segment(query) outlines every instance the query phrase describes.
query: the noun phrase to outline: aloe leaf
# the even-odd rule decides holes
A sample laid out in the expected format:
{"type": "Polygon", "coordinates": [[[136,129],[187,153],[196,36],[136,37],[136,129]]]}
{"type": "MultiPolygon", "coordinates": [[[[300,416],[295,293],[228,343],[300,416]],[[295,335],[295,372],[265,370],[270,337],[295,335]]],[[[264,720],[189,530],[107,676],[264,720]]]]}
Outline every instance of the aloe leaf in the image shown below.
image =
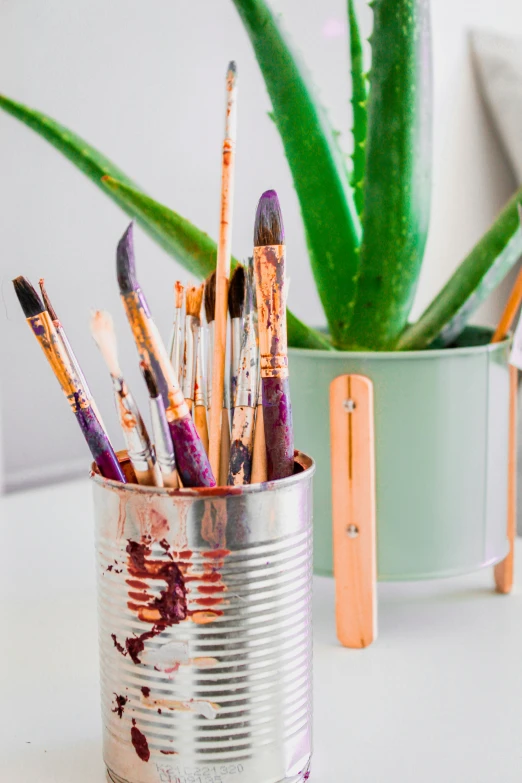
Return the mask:
{"type": "Polygon", "coordinates": [[[393,349],[406,324],[416,289],[424,252],[429,218],[431,157],[431,55],[428,0],[373,0],[374,26],[371,38],[372,49],[364,189],[363,239],[360,255],[360,274],[357,298],[352,324],[346,347],[374,350],[393,349]]]}
{"type": "Polygon", "coordinates": [[[443,345],[449,345],[460,335],[470,317],[478,307],[489,295],[522,256],[522,233],[517,206],[522,200],[522,187],[506,205],[490,229],[474,247],[417,322],[408,327],[401,336],[397,348],[401,350],[414,350],[426,348],[436,339],[443,345]]]}
{"type": "MultiPolygon", "coordinates": [[[[216,243],[206,234],[180,215],[141,192],[106,175],[103,182],[111,193],[117,196],[118,203],[124,207],[126,212],[132,216],[150,236],[187,269],[197,277],[204,278],[215,269],[217,250],[216,243]]],[[[318,332],[308,327],[289,311],[287,322],[289,344],[294,347],[333,350],[326,338],[318,332]]],[[[233,267],[237,264],[237,259],[232,259],[233,267]]]]}
{"type": "Polygon", "coordinates": [[[103,187],[100,183],[102,176],[108,174],[134,187],[139,187],[107,158],[92,147],[83,139],[45,114],[25,106],[5,96],[0,95],[0,107],[32,129],[49,142],[99,186],[103,187]]]}
{"type": "Polygon", "coordinates": [[[233,0],[251,40],[272,104],[274,118],[281,137],[292,174],[301,209],[313,272],[334,343],[339,346],[345,342],[353,312],[359,264],[360,225],[346,173],[345,163],[326,115],[316,100],[304,74],[303,69],[289,45],[278,21],[264,0],[233,0]]]}
{"type": "MultiPolygon", "coordinates": [[[[204,277],[215,267],[216,245],[208,236],[179,215],[145,196],[122,171],[83,139],[51,118],[4,96],[0,96],[0,107],[42,136],[82,171],[129,215],[136,218],[143,229],[171,255],[197,276],[204,277]],[[141,208],[137,208],[136,203],[141,199],[141,208]],[[163,217],[166,225],[160,224],[163,217]]],[[[324,336],[304,324],[292,314],[288,313],[289,342],[296,347],[331,350],[332,347],[324,336]]]]}
{"type": "Polygon", "coordinates": [[[352,155],[353,167],[351,178],[351,184],[354,190],[354,202],[359,215],[363,214],[364,194],[363,189],[365,165],[365,149],[367,130],[367,101],[368,97],[367,84],[364,68],[363,47],[355,8],[354,0],[348,0],[348,13],[350,37],[350,49],[351,65],[353,122],[352,133],[354,146],[352,155]]]}

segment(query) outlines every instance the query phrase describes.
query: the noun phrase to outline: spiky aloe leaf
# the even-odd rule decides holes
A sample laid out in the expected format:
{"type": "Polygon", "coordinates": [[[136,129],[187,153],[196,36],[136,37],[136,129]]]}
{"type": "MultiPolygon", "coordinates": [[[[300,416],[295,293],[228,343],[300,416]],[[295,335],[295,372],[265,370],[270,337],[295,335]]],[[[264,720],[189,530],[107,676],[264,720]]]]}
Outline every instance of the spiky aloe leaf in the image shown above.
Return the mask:
{"type": "Polygon", "coordinates": [[[281,137],[292,174],[301,209],[313,272],[334,343],[342,345],[345,341],[353,311],[359,264],[360,225],[346,173],[345,165],[327,117],[315,98],[301,66],[289,45],[278,21],[264,0],[233,0],[250,38],[271,99],[274,118],[281,137]]]}
{"type": "Polygon", "coordinates": [[[431,74],[429,0],[373,0],[374,27],[371,39],[372,48],[364,188],[363,238],[360,256],[360,274],[357,298],[351,329],[344,347],[375,350],[393,349],[406,324],[418,281],[425,245],[429,218],[431,155],[431,74]]]}
{"type": "Polygon", "coordinates": [[[350,49],[351,65],[353,122],[352,133],[354,146],[352,155],[353,167],[351,178],[351,184],[354,190],[354,201],[359,215],[363,214],[364,194],[363,190],[365,165],[365,149],[367,130],[367,100],[368,96],[366,76],[364,70],[364,63],[362,42],[355,7],[354,0],[348,0],[348,13],[350,36],[350,49]]]}
{"type": "Polygon", "coordinates": [[[438,344],[449,345],[457,338],[464,328],[469,318],[502,280],[522,255],[522,233],[517,206],[522,200],[522,187],[507,204],[489,230],[474,247],[417,322],[406,328],[398,343],[398,350],[413,350],[426,348],[437,338],[438,344]]]}
{"type": "MultiPolygon", "coordinates": [[[[4,96],[0,96],[0,107],[18,119],[48,141],[83,172],[130,216],[135,217],[143,229],[171,255],[197,276],[204,277],[215,267],[216,245],[208,236],[178,214],[147,198],[121,170],[83,139],[51,118],[4,96]],[[140,195],[143,199],[141,215],[128,194],[133,194],[136,200],[140,195]],[[128,193],[123,193],[123,187],[128,188],[128,193]],[[165,219],[165,224],[161,225],[162,215],[165,219]]],[[[309,328],[293,315],[288,313],[289,343],[298,347],[331,350],[331,345],[321,334],[309,328]]]]}
{"type": "MultiPolygon", "coordinates": [[[[166,251],[196,276],[203,278],[215,269],[217,250],[216,243],[205,233],[167,207],[155,201],[143,193],[109,176],[104,176],[104,183],[111,193],[117,195],[119,203],[124,206],[127,213],[133,216],[166,251]]],[[[287,321],[289,344],[294,347],[333,350],[326,338],[318,332],[308,327],[289,311],[287,321]]],[[[237,259],[232,259],[233,267],[238,263],[237,259]]]]}

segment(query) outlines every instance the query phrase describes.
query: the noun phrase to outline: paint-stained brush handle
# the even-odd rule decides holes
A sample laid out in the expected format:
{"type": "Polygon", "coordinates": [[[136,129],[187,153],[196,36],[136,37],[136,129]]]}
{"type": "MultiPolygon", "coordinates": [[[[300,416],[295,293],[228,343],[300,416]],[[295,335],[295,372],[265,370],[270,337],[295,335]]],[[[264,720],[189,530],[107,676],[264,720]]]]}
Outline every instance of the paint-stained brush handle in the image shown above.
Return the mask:
{"type": "Polygon", "coordinates": [[[263,419],[266,445],[267,463],[267,480],[272,480],[284,478],[292,475],[294,467],[294,450],[292,418],[288,378],[272,377],[262,377],[262,395],[263,419]]]}
{"type": "Polygon", "coordinates": [[[264,483],[267,479],[267,464],[266,445],[264,429],[263,414],[263,407],[259,403],[256,412],[253,447],[251,483],[264,483]]]}
{"type": "Polygon", "coordinates": [[[204,447],[190,415],[182,418],[173,419],[168,421],[169,428],[173,444],[178,472],[184,487],[212,487],[216,485],[204,447]]]}
{"type": "Polygon", "coordinates": [[[251,407],[236,407],[233,412],[228,482],[229,485],[237,485],[250,484],[252,476],[252,463],[255,409],[251,407]]]}

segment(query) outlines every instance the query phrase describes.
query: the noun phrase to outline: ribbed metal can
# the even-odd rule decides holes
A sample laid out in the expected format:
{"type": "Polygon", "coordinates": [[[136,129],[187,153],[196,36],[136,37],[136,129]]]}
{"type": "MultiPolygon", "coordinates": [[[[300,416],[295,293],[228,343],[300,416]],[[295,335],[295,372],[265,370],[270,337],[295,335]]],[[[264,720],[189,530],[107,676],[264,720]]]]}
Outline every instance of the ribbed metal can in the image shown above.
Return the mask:
{"type": "Polygon", "coordinates": [[[166,490],[108,481],[93,473],[96,525],[103,740],[107,779],[116,783],[298,783],[308,778],[311,753],[311,655],[312,477],[315,468],[311,459],[296,452],[296,473],[287,479],[260,485],[206,489],[166,490]]]}

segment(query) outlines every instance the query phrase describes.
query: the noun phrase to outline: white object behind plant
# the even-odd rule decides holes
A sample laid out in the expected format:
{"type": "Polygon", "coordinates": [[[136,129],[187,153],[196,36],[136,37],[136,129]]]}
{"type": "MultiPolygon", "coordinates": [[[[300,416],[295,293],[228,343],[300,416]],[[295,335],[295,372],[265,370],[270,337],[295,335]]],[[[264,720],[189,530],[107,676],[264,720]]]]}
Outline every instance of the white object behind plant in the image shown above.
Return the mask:
{"type": "Polygon", "coordinates": [[[486,31],[474,31],[471,35],[472,46],[477,74],[485,102],[489,109],[493,123],[497,131],[506,155],[514,171],[518,184],[522,184],[522,40],[486,31]]]}

